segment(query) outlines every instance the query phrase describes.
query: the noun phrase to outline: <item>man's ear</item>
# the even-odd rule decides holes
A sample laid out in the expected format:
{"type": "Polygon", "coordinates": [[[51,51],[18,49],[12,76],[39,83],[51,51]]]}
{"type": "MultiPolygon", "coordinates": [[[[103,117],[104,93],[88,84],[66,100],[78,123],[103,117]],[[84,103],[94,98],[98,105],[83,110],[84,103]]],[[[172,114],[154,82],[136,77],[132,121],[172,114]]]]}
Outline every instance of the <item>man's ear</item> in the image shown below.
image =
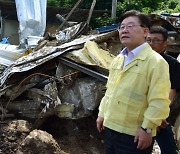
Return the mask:
{"type": "Polygon", "coordinates": [[[149,32],[149,28],[145,27],[144,30],[144,37],[146,38],[149,32]]]}

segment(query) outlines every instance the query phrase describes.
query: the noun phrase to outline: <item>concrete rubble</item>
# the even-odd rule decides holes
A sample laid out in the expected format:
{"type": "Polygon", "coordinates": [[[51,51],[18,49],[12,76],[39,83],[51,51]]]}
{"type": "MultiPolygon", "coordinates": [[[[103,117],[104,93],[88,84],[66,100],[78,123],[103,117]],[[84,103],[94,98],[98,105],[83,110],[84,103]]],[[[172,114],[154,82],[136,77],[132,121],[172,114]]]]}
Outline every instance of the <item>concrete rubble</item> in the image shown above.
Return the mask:
{"type": "Polygon", "coordinates": [[[63,44],[58,46],[45,46],[36,51],[34,47],[32,52],[25,56],[21,57],[3,71],[0,77],[0,84],[1,88],[0,95],[2,99],[2,104],[8,112],[14,111],[15,114],[18,113],[24,116],[36,118],[38,117],[34,110],[30,116],[29,109],[31,108],[45,114],[50,108],[56,108],[57,110],[52,112],[60,116],[68,118],[78,118],[88,116],[98,106],[103,94],[103,90],[108,74],[108,67],[114,56],[105,50],[101,49],[95,41],[103,39],[110,39],[118,32],[109,32],[111,33],[96,35],[88,35],[63,44]],[[64,112],[63,109],[73,111],[72,113],[63,114],[57,111],[64,112]],[[77,64],[77,69],[74,69],[70,62],[73,62],[77,64]],[[66,62],[62,62],[65,58],[66,62]],[[75,113],[77,109],[79,113],[75,113]],[[70,64],[68,67],[66,63],[70,64]],[[26,110],[27,108],[27,113],[25,114],[26,110]]]}
{"type": "MultiPolygon", "coordinates": [[[[39,39],[34,45],[30,44],[28,48],[24,49],[19,52],[20,49],[12,48],[18,51],[13,54],[7,52],[6,55],[1,55],[8,50],[1,48],[0,58],[6,58],[10,61],[0,61],[0,116],[1,120],[11,117],[18,117],[32,120],[35,128],[39,128],[47,118],[53,115],[63,119],[78,119],[92,115],[94,110],[99,106],[100,101],[104,94],[108,73],[108,69],[109,65],[115,56],[120,52],[123,47],[119,42],[118,36],[118,32],[116,29],[112,31],[99,34],[92,34],[89,32],[85,35],[81,35],[85,27],[82,22],[67,28],[56,30],[52,27],[50,31],[46,33],[44,37],[39,39]]],[[[26,147],[32,147],[29,145],[35,141],[37,144],[37,149],[44,147],[53,151],[48,153],[63,153],[51,136],[45,132],[38,130],[34,130],[25,138],[16,154],[31,153],[26,147]],[[41,146],[41,143],[46,141],[46,136],[50,139],[46,145],[41,146]]],[[[153,18],[155,23],[161,21],[161,23],[165,22],[167,27],[169,24],[173,31],[170,35],[169,39],[171,43],[168,48],[168,52],[173,53],[180,53],[180,41],[179,17],[177,22],[170,23],[168,20],[156,15],[152,15],[151,18],[153,18]]],[[[10,48],[12,45],[6,45],[10,48]]],[[[179,140],[179,136],[175,137],[179,140]]]]}

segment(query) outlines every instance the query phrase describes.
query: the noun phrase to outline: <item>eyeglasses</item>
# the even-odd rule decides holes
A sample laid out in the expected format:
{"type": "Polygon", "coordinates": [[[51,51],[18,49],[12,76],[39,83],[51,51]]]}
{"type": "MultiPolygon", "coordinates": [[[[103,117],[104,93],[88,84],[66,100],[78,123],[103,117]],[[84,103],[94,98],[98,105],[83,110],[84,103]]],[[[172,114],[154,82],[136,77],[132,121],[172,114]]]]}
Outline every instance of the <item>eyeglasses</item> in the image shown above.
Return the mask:
{"type": "Polygon", "coordinates": [[[122,31],[126,29],[125,28],[128,30],[132,30],[135,26],[139,26],[144,27],[141,25],[130,24],[128,25],[124,26],[126,25],[120,25],[118,29],[118,30],[122,31]]]}
{"type": "Polygon", "coordinates": [[[157,44],[163,42],[165,40],[156,39],[152,39],[148,38],[147,40],[146,38],[147,43],[152,43],[157,44]]]}

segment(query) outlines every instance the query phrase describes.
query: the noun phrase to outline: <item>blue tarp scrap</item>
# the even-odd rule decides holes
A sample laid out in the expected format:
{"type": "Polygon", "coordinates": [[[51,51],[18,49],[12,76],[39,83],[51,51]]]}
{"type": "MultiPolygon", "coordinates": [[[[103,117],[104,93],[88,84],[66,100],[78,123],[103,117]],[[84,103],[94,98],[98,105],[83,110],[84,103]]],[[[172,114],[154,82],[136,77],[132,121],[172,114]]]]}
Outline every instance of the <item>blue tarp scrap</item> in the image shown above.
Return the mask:
{"type": "Polygon", "coordinates": [[[118,29],[119,25],[120,24],[113,24],[109,26],[105,26],[94,29],[99,33],[103,33],[111,31],[118,29]]]}
{"type": "Polygon", "coordinates": [[[9,44],[8,38],[2,38],[1,42],[0,43],[1,44],[9,44]]]}

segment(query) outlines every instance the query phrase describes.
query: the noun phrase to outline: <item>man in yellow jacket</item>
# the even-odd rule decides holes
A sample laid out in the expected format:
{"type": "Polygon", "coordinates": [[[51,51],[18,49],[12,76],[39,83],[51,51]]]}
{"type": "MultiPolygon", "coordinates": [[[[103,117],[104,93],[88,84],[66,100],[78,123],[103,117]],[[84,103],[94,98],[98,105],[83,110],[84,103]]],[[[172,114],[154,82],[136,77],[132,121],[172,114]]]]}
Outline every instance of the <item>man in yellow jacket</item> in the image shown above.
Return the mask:
{"type": "Polygon", "coordinates": [[[169,69],[168,65],[164,59],[150,47],[148,43],[146,43],[145,39],[149,31],[150,25],[150,21],[147,15],[134,10],[132,10],[124,13],[121,17],[120,21],[121,23],[119,29],[119,37],[121,42],[125,47],[122,51],[112,62],[109,71],[109,75],[107,85],[107,90],[100,104],[98,117],[96,121],[97,123],[97,128],[99,132],[105,131],[105,149],[107,154],[151,154],[153,143],[153,138],[156,134],[156,128],[161,124],[162,120],[167,118],[169,114],[169,108],[170,100],[168,99],[170,88],[169,73],[169,69]]]}

